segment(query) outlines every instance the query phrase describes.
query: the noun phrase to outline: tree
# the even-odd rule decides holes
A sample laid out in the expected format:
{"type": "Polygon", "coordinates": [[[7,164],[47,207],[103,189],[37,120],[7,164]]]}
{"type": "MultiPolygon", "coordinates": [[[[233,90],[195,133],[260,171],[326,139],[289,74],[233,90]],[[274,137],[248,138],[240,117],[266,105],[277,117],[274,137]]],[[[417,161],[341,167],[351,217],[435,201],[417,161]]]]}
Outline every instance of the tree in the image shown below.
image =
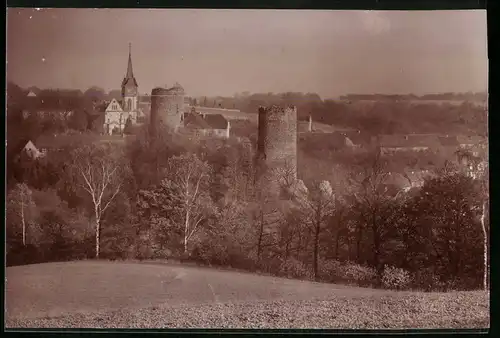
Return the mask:
{"type": "Polygon", "coordinates": [[[386,217],[385,210],[388,204],[387,197],[387,186],[385,185],[388,174],[386,169],[387,163],[382,158],[379,152],[373,154],[369,154],[366,158],[362,159],[360,172],[355,173],[351,181],[357,191],[354,195],[356,198],[355,208],[360,217],[360,221],[358,225],[357,252],[359,261],[361,240],[364,226],[368,226],[372,233],[373,245],[373,258],[372,263],[380,275],[382,271],[381,256],[381,249],[383,242],[383,234],[386,217]]]}
{"type": "Polygon", "coordinates": [[[91,100],[91,101],[98,102],[103,101],[106,97],[106,92],[102,88],[95,86],[91,86],[93,87],[88,88],[83,94],[84,97],[91,100]]]}
{"type": "Polygon", "coordinates": [[[186,146],[173,134],[165,127],[162,127],[160,131],[155,136],[149,133],[148,126],[143,126],[138,129],[137,137],[131,142],[127,143],[126,150],[127,157],[136,183],[139,189],[148,189],[159,184],[163,178],[162,170],[167,164],[168,159],[175,155],[179,155],[186,150],[186,146]]]}
{"type": "Polygon", "coordinates": [[[188,254],[188,245],[190,241],[200,228],[207,224],[214,213],[214,207],[209,195],[209,188],[211,169],[208,163],[201,160],[194,154],[184,154],[169,158],[164,173],[164,178],[159,185],[150,189],[140,191],[139,209],[155,226],[156,228],[170,236],[180,234],[184,255],[188,254]]]}
{"type": "Polygon", "coordinates": [[[69,128],[80,131],[84,131],[87,130],[89,122],[88,123],[88,118],[86,110],[84,108],[80,108],[75,110],[71,116],[68,124],[69,128]]]}
{"type": "Polygon", "coordinates": [[[7,223],[7,241],[9,242],[13,241],[16,242],[19,235],[18,225],[20,225],[21,239],[21,244],[25,247],[27,243],[27,237],[30,237],[28,241],[32,244],[36,244],[36,237],[35,233],[30,233],[30,231],[37,231],[34,227],[36,219],[36,207],[32,195],[32,191],[26,184],[22,183],[16,185],[14,189],[7,195],[7,215],[6,219],[7,223]],[[31,240],[32,234],[35,240],[31,240]]]}
{"type": "Polygon", "coordinates": [[[167,185],[169,182],[178,194],[179,199],[182,204],[177,219],[183,223],[184,227],[183,239],[184,253],[188,253],[188,241],[198,229],[199,225],[206,221],[213,210],[211,201],[208,192],[208,186],[211,170],[210,166],[205,162],[201,161],[196,155],[183,155],[171,157],[167,164],[167,185]]]}
{"type": "Polygon", "coordinates": [[[119,192],[124,183],[124,165],[121,163],[118,152],[113,147],[105,146],[100,147],[96,146],[86,146],[75,150],[72,154],[72,168],[76,177],[78,186],[86,192],[88,197],[90,197],[95,225],[95,238],[96,258],[99,258],[101,223],[102,217],[119,192]]]}
{"type": "Polygon", "coordinates": [[[315,280],[319,279],[318,260],[321,230],[322,231],[326,223],[334,213],[335,207],[335,195],[329,182],[327,181],[322,181],[314,184],[309,190],[309,194],[308,198],[303,205],[305,215],[304,220],[311,225],[314,233],[313,252],[313,271],[315,280]]]}
{"type": "Polygon", "coordinates": [[[427,258],[427,262],[434,262],[435,271],[451,286],[466,288],[473,286],[467,280],[468,278],[475,282],[481,274],[481,269],[477,269],[481,264],[480,254],[483,250],[481,245],[484,241],[479,218],[482,203],[481,192],[478,182],[460,172],[445,172],[441,176],[428,180],[424,185],[417,200],[417,209],[420,214],[418,226],[421,230],[424,242],[420,246],[424,249],[429,248],[432,257],[427,258]]]}
{"type": "Polygon", "coordinates": [[[478,181],[480,187],[482,204],[481,205],[481,213],[480,222],[483,234],[483,288],[487,291],[488,279],[488,232],[486,226],[486,222],[489,200],[489,170],[487,161],[484,160],[477,156],[474,156],[469,150],[461,149],[456,152],[459,163],[462,164],[462,169],[465,175],[472,177],[478,181]]]}

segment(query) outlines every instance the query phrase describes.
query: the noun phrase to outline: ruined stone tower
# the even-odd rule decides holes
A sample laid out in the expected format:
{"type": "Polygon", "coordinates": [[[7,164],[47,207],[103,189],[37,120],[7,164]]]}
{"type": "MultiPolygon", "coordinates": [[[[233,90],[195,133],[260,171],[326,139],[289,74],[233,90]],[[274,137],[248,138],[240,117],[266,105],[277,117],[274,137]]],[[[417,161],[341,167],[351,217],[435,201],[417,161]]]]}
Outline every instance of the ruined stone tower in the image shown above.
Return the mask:
{"type": "Polygon", "coordinates": [[[184,109],[184,99],[185,93],[183,88],[180,84],[176,83],[172,88],[168,89],[160,87],[154,88],[151,93],[151,102],[150,125],[151,130],[153,134],[156,132],[156,128],[159,124],[163,124],[175,132],[180,126],[184,109]]]}
{"type": "Polygon", "coordinates": [[[291,179],[295,180],[297,176],[297,111],[296,107],[290,106],[285,108],[274,105],[269,107],[263,107],[259,108],[257,156],[258,165],[263,168],[258,175],[265,175],[267,179],[272,181],[274,188],[281,178],[280,175],[285,174],[291,179]]]}

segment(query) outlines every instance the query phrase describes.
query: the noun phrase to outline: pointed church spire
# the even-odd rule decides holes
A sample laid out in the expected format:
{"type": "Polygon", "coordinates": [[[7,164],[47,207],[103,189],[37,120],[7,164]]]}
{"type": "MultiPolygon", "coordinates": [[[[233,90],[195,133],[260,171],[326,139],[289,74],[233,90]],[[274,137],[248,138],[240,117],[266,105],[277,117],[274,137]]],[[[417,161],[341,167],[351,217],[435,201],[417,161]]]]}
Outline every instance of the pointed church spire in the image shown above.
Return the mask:
{"type": "Polygon", "coordinates": [[[127,72],[125,78],[123,79],[122,86],[122,90],[123,92],[123,87],[129,84],[133,86],[138,87],[138,85],[133,73],[132,63],[131,54],[131,43],[129,43],[129,56],[128,61],[127,72]]]}
{"type": "Polygon", "coordinates": [[[129,79],[134,78],[133,73],[132,65],[131,52],[131,43],[129,43],[129,53],[128,64],[126,78],[129,79]]]}

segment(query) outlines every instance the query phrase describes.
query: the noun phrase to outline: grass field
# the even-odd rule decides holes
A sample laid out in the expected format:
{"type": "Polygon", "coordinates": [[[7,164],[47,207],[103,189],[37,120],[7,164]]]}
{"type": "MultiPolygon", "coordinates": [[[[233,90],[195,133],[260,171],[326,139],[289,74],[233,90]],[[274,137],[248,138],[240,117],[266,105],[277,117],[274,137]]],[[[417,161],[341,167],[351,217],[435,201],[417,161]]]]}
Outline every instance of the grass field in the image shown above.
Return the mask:
{"type": "Polygon", "coordinates": [[[6,328],[18,327],[135,328],[192,327],[215,328],[219,327],[232,328],[466,328],[489,328],[489,293],[483,292],[425,293],[388,291],[294,280],[230,271],[221,271],[203,268],[163,264],[84,261],[8,267],[6,273],[6,328]]]}

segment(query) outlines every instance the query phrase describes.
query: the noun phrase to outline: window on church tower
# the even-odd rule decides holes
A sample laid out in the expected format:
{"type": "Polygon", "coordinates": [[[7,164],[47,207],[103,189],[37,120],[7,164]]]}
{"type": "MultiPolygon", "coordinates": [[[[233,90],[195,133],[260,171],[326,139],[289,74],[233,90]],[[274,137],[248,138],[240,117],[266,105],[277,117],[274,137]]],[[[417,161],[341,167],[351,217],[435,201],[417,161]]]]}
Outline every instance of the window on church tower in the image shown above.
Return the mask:
{"type": "Polygon", "coordinates": [[[128,111],[130,111],[132,107],[131,108],[132,104],[132,100],[130,99],[128,99],[127,108],[128,111]]]}

